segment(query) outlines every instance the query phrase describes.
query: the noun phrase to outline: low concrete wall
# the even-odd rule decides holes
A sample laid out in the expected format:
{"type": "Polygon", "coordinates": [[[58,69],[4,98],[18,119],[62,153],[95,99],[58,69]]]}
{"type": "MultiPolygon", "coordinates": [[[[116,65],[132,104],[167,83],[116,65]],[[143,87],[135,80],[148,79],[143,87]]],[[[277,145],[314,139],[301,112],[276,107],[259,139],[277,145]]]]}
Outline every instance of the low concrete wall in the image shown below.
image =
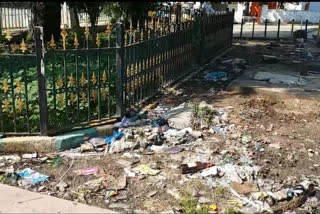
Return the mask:
{"type": "Polygon", "coordinates": [[[12,137],[0,138],[0,152],[11,153],[17,152],[20,153],[36,152],[41,153],[60,151],[64,150],[78,147],[82,142],[88,138],[100,136],[106,136],[111,135],[114,129],[114,125],[104,125],[90,128],[76,131],[53,137],[32,136],[24,137],[12,137]]]}
{"type": "Polygon", "coordinates": [[[308,18],[309,23],[318,23],[320,19],[320,13],[318,12],[310,11],[292,10],[288,10],[276,9],[269,10],[267,5],[263,5],[262,7],[261,14],[261,21],[263,22],[267,19],[271,22],[277,22],[280,18],[281,22],[291,22],[294,18],[294,20],[299,22],[302,20],[304,23],[308,18]]]}

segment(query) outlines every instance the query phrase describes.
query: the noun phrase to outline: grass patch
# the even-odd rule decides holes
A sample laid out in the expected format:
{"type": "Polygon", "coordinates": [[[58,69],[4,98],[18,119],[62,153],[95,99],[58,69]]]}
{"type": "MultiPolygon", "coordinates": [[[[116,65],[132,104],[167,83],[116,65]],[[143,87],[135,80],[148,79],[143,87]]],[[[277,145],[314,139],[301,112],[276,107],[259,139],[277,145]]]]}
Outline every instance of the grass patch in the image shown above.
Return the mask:
{"type": "Polygon", "coordinates": [[[209,210],[207,206],[205,205],[199,205],[197,199],[193,199],[190,197],[183,197],[183,198],[179,200],[179,205],[182,207],[183,211],[187,214],[204,214],[208,213],[209,210]]]}

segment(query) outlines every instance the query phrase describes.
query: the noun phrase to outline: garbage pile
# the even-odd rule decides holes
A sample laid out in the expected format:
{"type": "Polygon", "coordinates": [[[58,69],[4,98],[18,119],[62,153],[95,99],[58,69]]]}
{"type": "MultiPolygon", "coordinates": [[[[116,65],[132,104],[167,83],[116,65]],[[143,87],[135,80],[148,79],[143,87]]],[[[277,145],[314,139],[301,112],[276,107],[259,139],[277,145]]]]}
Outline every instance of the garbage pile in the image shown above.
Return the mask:
{"type": "MultiPolygon", "coordinates": [[[[306,177],[291,182],[281,181],[269,177],[268,168],[258,164],[254,157],[254,153],[263,153],[266,148],[264,142],[249,133],[233,122],[229,115],[235,110],[232,106],[218,107],[204,101],[197,104],[186,102],[173,106],[167,104],[172,102],[171,98],[166,96],[160,100],[160,104],[145,115],[136,114],[124,117],[111,136],[91,138],[82,143],[80,147],[59,153],[42,155],[37,154],[9,155],[0,156],[0,182],[17,186],[34,191],[42,192],[66,199],[126,212],[137,211],[172,213],[238,213],[249,214],[260,213],[289,214],[298,213],[298,208],[310,213],[319,213],[320,207],[320,193],[318,189],[320,182],[320,176],[306,177]]],[[[207,72],[202,78],[211,81],[227,80],[247,67],[243,59],[222,59],[214,72],[207,72]]],[[[281,149],[277,142],[269,144],[268,148],[281,149]]],[[[273,125],[266,129],[273,131],[273,125]]]]}

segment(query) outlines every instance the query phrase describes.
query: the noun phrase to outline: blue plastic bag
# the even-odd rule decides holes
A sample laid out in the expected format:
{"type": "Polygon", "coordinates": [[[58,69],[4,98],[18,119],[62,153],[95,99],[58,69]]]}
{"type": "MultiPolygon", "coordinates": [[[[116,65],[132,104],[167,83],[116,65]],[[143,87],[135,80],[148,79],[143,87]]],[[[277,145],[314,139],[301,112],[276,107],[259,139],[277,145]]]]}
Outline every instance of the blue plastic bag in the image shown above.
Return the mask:
{"type": "Polygon", "coordinates": [[[206,74],[204,78],[208,80],[215,81],[220,80],[218,79],[226,80],[227,78],[227,73],[225,72],[211,72],[207,74],[206,74]]]}
{"type": "Polygon", "coordinates": [[[105,141],[108,145],[111,145],[114,140],[118,140],[121,139],[124,134],[121,132],[114,132],[112,136],[106,138],[105,141]]]}
{"type": "Polygon", "coordinates": [[[23,170],[22,171],[17,173],[19,176],[36,184],[46,180],[48,179],[48,176],[45,175],[40,173],[36,172],[33,170],[29,168],[27,168],[23,170]]]}

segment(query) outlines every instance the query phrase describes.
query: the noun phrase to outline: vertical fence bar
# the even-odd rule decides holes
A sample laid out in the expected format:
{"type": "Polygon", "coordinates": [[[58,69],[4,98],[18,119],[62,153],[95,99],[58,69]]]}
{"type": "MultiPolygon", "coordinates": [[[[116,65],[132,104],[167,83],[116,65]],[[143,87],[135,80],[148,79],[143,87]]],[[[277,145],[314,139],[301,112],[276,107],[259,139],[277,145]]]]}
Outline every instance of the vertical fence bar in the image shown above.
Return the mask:
{"type": "Polygon", "coordinates": [[[78,53],[76,50],[75,55],[75,65],[76,63],[75,70],[76,83],[77,103],[77,120],[79,123],[80,119],[80,95],[79,82],[79,78],[78,63],[79,65],[78,60],[78,53]]]}
{"type": "Polygon", "coordinates": [[[48,117],[47,100],[46,81],[45,70],[44,57],[45,51],[44,47],[43,34],[43,28],[41,27],[36,26],[35,29],[36,54],[37,63],[38,83],[39,102],[40,120],[40,129],[41,135],[47,135],[48,125],[48,117]]]}
{"type": "Polygon", "coordinates": [[[252,40],[254,38],[254,34],[255,26],[256,18],[254,18],[253,21],[252,34],[252,40]]]}
{"type": "MultiPolygon", "coordinates": [[[[110,111],[111,105],[110,89],[111,82],[110,84],[110,54],[108,54],[107,71],[107,78],[108,82],[107,80],[108,94],[108,116],[110,119],[111,115],[111,109],[110,111]]],[[[111,44],[110,37],[111,32],[110,34],[109,32],[108,37],[108,46],[110,49],[111,44]]]]}
{"type": "Polygon", "coordinates": [[[123,24],[119,23],[118,23],[116,27],[116,49],[117,47],[116,54],[116,71],[117,75],[116,88],[116,100],[117,116],[118,116],[122,117],[124,113],[123,98],[123,81],[124,61],[124,47],[123,28],[123,24]]]}
{"type": "Polygon", "coordinates": [[[24,78],[25,92],[26,108],[26,117],[27,127],[27,131],[30,132],[30,124],[29,117],[30,119],[29,110],[29,106],[28,93],[28,89],[27,72],[25,63],[26,59],[25,61],[25,55],[23,58],[23,68],[24,78]]]}
{"type": "MultiPolygon", "coordinates": [[[[292,22],[291,31],[291,37],[293,37],[294,23],[295,20],[293,18],[292,22]]],[[[319,23],[320,23],[320,22],[319,21],[319,23]]]]}
{"type": "Polygon", "coordinates": [[[278,19],[278,26],[277,35],[277,39],[279,39],[280,31],[280,19],[278,19]]]}
{"type": "Polygon", "coordinates": [[[67,122],[69,117],[68,112],[68,84],[67,69],[66,54],[66,53],[64,50],[63,57],[63,67],[64,75],[64,79],[65,85],[64,83],[65,89],[65,108],[66,120],[67,122]]]}
{"type": "Polygon", "coordinates": [[[9,56],[9,64],[10,80],[10,85],[12,97],[12,101],[13,113],[14,131],[17,132],[16,125],[16,113],[15,98],[14,87],[14,83],[12,64],[12,60],[9,56]]]}
{"type": "Polygon", "coordinates": [[[100,44],[97,51],[97,52],[98,70],[98,119],[101,120],[101,78],[100,74],[101,76],[100,71],[101,73],[100,69],[101,71],[100,66],[101,68],[100,61],[100,44]]]}
{"type": "Polygon", "coordinates": [[[320,19],[319,22],[317,32],[317,40],[319,40],[320,28],[320,19]]]}
{"type": "Polygon", "coordinates": [[[86,56],[86,62],[87,78],[87,94],[88,98],[87,96],[88,104],[88,121],[89,123],[91,119],[90,110],[90,106],[91,108],[90,102],[91,98],[90,93],[90,85],[91,87],[90,80],[90,71],[89,66],[90,68],[89,63],[90,63],[89,58],[89,36],[86,36],[86,47],[87,51],[86,56]]]}
{"type": "Polygon", "coordinates": [[[308,37],[308,20],[307,18],[305,25],[306,40],[308,37]]]}
{"type": "Polygon", "coordinates": [[[266,38],[267,33],[267,29],[268,19],[265,20],[265,25],[264,38],[266,38]]]}
{"type": "Polygon", "coordinates": [[[243,29],[244,19],[242,17],[241,23],[240,34],[240,38],[242,38],[243,29]]]}
{"type": "Polygon", "coordinates": [[[2,16],[3,18],[2,13],[2,8],[0,8],[0,35],[2,35],[2,26],[3,28],[2,21],[3,20],[2,16]]]}

